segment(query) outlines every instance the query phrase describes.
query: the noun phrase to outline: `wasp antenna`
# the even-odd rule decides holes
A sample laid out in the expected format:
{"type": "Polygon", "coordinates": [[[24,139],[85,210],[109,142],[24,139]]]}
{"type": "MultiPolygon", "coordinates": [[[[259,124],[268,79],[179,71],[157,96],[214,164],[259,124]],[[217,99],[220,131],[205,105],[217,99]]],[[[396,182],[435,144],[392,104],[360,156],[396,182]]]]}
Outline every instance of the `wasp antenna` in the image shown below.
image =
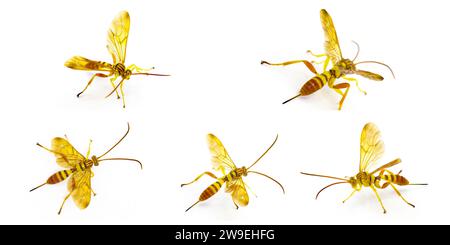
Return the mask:
{"type": "Polygon", "coordinates": [[[115,92],[124,81],[125,79],[124,78],[116,85],[118,86],[114,86],[116,87],[106,96],[104,97],[107,98],[115,92]]]}
{"type": "Polygon", "coordinates": [[[315,199],[317,200],[320,193],[326,189],[334,185],[346,183],[349,183],[347,182],[336,182],[334,183],[333,183],[329,185],[328,185],[323,188],[316,194],[316,198],[315,199]]]}
{"type": "Polygon", "coordinates": [[[143,165],[142,164],[139,160],[135,159],[127,158],[108,158],[104,159],[98,160],[99,162],[103,161],[114,160],[119,160],[132,161],[136,162],[140,165],[141,169],[143,169],[143,165]]]}
{"type": "Polygon", "coordinates": [[[283,192],[284,195],[285,193],[285,192],[284,188],[281,183],[276,180],[273,178],[265,174],[259,172],[253,171],[248,171],[248,173],[253,173],[261,175],[270,179],[276,183],[280,186],[283,192]]]}
{"type": "Polygon", "coordinates": [[[113,149],[126,137],[130,130],[130,125],[131,124],[127,123],[127,130],[123,137],[114,145],[107,151],[105,153],[98,157],[98,159],[99,159],[107,154],[113,149]]]}
{"type": "Polygon", "coordinates": [[[273,142],[265,152],[251,165],[246,169],[249,169],[254,166],[257,162],[265,156],[266,153],[267,155],[267,153],[274,145],[278,139],[278,133],[274,141],[273,142]]]}
{"type": "Polygon", "coordinates": [[[360,51],[360,47],[358,43],[357,42],[352,40],[353,43],[356,44],[357,48],[357,52],[353,60],[351,61],[354,62],[358,56],[360,51]]]}
{"type": "Polygon", "coordinates": [[[166,74],[162,74],[148,73],[132,73],[132,75],[145,75],[160,76],[170,76],[172,75],[166,74]]]}
{"type": "Polygon", "coordinates": [[[329,178],[339,180],[348,182],[348,180],[343,178],[341,178],[330,176],[324,175],[314,174],[302,172],[299,172],[302,174],[311,176],[320,177],[329,178]]]}
{"type": "Polygon", "coordinates": [[[374,63],[385,66],[386,67],[389,69],[394,79],[395,79],[395,75],[392,69],[386,64],[381,62],[375,61],[364,61],[360,62],[354,64],[356,65],[364,63],[374,63]]]}

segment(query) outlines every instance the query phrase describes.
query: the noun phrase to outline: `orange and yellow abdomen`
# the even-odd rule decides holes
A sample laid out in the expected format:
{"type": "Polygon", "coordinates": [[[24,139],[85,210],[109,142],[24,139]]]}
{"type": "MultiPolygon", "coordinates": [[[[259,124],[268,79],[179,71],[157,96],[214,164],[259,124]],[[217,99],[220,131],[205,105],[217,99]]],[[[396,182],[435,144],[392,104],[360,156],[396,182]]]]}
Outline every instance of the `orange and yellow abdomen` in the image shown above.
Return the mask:
{"type": "Polygon", "coordinates": [[[387,182],[383,184],[382,188],[386,188],[389,184],[390,183],[402,186],[403,185],[408,185],[409,183],[409,181],[404,177],[400,175],[392,174],[394,173],[390,173],[388,174],[380,175],[380,178],[386,181],[387,182]]]}
{"type": "Polygon", "coordinates": [[[222,179],[218,179],[215,183],[212,184],[206,189],[202,192],[199,198],[200,201],[203,201],[208,199],[219,191],[222,186],[225,182],[226,181],[222,179]]]}
{"type": "Polygon", "coordinates": [[[55,184],[63,181],[69,177],[72,174],[78,171],[83,171],[86,169],[91,167],[92,165],[92,163],[88,161],[89,162],[81,162],[74,167],[75,168],[64,170],[58,171],[58,172],[49,177],[46,183],[49,184],[55,184]]]}
{"type": "Polygon", "coordinates": [[[59,171],[48,178],[47,183],[48,184],[55,184],[61,182],[69,177],[73,172],[72,170],[61,170],[63,171],[59,171]]]}
{"type": "Polygon", "coordinates": [[[408,185],[409,183],[409,181],[404,177],[398,174],[390,173],[390,172],[386,174],[384,172],[375,177],[373,174],[371,177],[371,181],[375,187],[382,189],[383,189],[389,186],[390,183],[402,186],[404,185],[408,185]],[[380,184],[383,180],[384,182],[381,186],[380,184]]]}
{"type": "Polygon", "coordinates": [[[218,192],[224,183],[231,181],[234,179],[239,177],[240,175],[236,172],[239,170],[235,169],[226,175],[221,178],[219,178],[216,182],[212,184],[206,189],[201,193],[199,200],[202,201],[209,199],[212,196],[218,192]]]}
{"type": "Polygon", "coordinates": [[[338,78],[336,76],[336,71],[333,69],[329,70],[331,71],[326,71],[321,74],[317,75],[309,80],[302,86],[300,90],[300,94],[303,96],[309,95],[317,91],[323,87],[324,87],[330,80],[338,78]]]}

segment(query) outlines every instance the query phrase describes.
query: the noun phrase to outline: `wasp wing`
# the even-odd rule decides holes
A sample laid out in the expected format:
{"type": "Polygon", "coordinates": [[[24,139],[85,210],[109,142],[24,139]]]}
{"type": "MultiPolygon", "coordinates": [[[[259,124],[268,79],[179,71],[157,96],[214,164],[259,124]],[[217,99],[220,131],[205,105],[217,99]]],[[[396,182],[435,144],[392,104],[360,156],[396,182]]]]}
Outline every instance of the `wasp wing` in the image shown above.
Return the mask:
{"type": "Polygon", "coordinates": [[[111,24],[109,31],[108,30],[107,47],[109,52],[112,56],[114,64],[119,63],[124,64],[126,56],[126,51],[129,32],[130,24],[130,17],[128,12],[122,11],[115,17],[111,24]]]}
{"type": "Polygon", "coordinates": [[[211,155],[211,159],[213,163],[213,167],[215,170],[220,171],[224,174],[225,174],[226,170],[232,170],[236,168],[235,164],[234,163],[230,157],[222,143],[217,137],[212,134],[208,134],[207,138],[210,152],[212,156],[211,155]]]}
{"type": "Polygon", "coordinates": [[[74,167],[81,162],[85,161],[85,157],[78,152],[66,139],[58,137],[56,137],[52,140],[51,144],[52,152],[55,154],[56,158],[56,162],[62,167],[66,168],[70,168],[74,167]]]}
{"type": "Polygon", "coordinates": [[[371,123],[367,123],[364,127],[361,134],[360,151],[360,161],[359,172],[366,172],[370,165],[380,159],[384,152],[384,143],[381,138],[381,134],[379,130],[375,124],[371,123]]]}
{"type": "Polygon", "coordinates": [[[91,178],[92,174],[91,169],[85,169],[87,170],[75,172],[69,180],[68,185],[68,190],[72,193],[71,195],[74,202],[80,209],[85,209],[89,205],[91,198],[91,191],[92,193],[91,184],[91,178]]]}
{"type": "Polygon", "coordinates": [[[73,56],[73,57],[66,61],[65,64],[66,67],[77,70],[86,70],[105,71],[112,71],[112,65],[108,63],[100,61],[95,61],[79,56],[73,56]]]}
{"type": "Polygon", "coordinates": [[[340,60],[342,59],[342,55],[338,39],[334,25],[330,15],[328,13],[324,8],[320,12],[320,16],[323,30],[325,34],[325,41],[324,45],[326,54],[332,61],[334,65],[335,64],[340,60]]]}
{"type": "Polygon", "coordinates": [[[381,75],[367,71],[362,70],[358,70],[357,69],[356,74],[372,80],[378,81],[382,81],[384,79],[381,75]]]}
{"type": "Polygon", "coordinates": [[[232,198],[234,203],[242,207],[247,206],[249,202],[249,198],[248,193],[245,187],[245,183],[244,183],[242,178],[240,178],[235,181],[229,186],[227,184],[227,192],[231,192],[232,198]]]}

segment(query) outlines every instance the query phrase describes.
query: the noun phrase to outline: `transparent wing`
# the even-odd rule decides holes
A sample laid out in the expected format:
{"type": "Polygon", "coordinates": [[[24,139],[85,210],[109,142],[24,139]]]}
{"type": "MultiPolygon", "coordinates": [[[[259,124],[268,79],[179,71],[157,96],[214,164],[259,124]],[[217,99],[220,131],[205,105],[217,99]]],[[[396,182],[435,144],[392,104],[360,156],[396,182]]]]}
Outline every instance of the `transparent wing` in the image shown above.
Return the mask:
{"type": "Polygon", "coordinates": [[[95,61],[79,56],[73,56],[73,57],[66,61],[65,64],[66,67],[77,70],[86,70],[105,71],[112,71],[112,65],[108,63],[99,61],[95,61]]]}
{"type": "Polygon", "coordinates": [[[381,138],[381,134],[379,130],[375,124],[371,123],[367,123],[364,127],[361,134],[360,151],[360,164],[359,171],[364,172],[368,169],[370,165],[374,163],[383,155],[384,151],[384,144],[381,138]]]}
{"type": "Polygon", "coordinates": [[[325,44],[324,42],[325,51],[328,57],[332,60],[333,64],[335,64],[340,60],[342,59],[342,55],[338,39],[334,25],[330,15],[329,15],[325,9],[322,9],[320,13],[321,20],[323,31],[324,29],[325,37],[325,44]]]}
{"type": "Polygon", "coordinates": [[[127,42],[129,33],[130,23],[130,18],[128,12],[122,11],[116,16],[111,24],[110,28],[108,32],[107,45],[108,50],[112,56],[114,64],[119,63],[124,64],[126,55],[127,42]]]}
{"type": "Polygon", "coordinates": [[[51,145],[52,150],[56,157],[56,161],[61,167],[68,168],[74,167],[79,163],[85,160],[85,157],[78,152],[66,139],[58,137],[55,137],[52,141],[52,147],[51,145]]]}
{"type": "Polygon", "coordinates": [[[234,192],[232,191],[234,190],[237,183],[237,179],[229,181],[226,182],[226,186],[225,191],[228,193],[234,192]]]}
{"type": "Polygon", "coordinates": [[[357,69],[356,74],[372,80],[378,81],[382,81],[384,79],[381,75],[367,71],[362,70],[358,70],[357,69]]]}
{"type": "Polygon", "coordinates": [[[242,178],[237,179],[235,182],[232,186],[232,188],[231,192],[232,198],[235,204],[242,207],[247,206],[249,202],[249,197],[243,181],[242,178]]]}
{"type": "Polygon", "coordinates": [[[92,173],[90,169],[87,169],[83,171],[79,171],[75,172],[69,180],[68,185],[68,190],[72,193],[71,195],[74,202],[80,209],[84,209],[85,208],[89,205],[91,198],[91,177],[92,173]]]}
{"type": "Polygon", "coordinates": [[[225,173],[227,169],[227,171],[232,170],[236,168],[236,167],[226,150],[222,143],[217,137],[212,134],[208,134],[207,138],[210,152],[212,156],[211,159],[213,163],[213,168],[218,171],[225,173]]]}

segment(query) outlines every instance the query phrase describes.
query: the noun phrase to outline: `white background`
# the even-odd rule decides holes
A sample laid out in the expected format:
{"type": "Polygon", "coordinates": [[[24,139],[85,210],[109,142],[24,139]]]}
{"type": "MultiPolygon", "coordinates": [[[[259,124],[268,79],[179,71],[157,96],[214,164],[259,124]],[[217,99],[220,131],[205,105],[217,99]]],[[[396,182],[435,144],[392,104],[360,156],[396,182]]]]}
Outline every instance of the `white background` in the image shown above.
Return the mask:
{"type": "Polygon", "coordinates": [[[0,67],[2,72],[1,119],[0,223],[5,224],[448,224],[450,213],[448,206],[448,163],[449,139],[447,58],[449,53],[448,16],[446,1],[378,1],[212,1],[202,0],[180,1],[84,1],[66,2],[42,0],[38,1],[11,1],[1,7],[0,67]],[[302,64],[285,67],[260,66],[261,59],[277,62],[295,59],[312,59],[305,51],[323,52],[323,35],[319,15],[320,8],[326,8],[334,20],[344,56],[352,59],[356,51],[352,39],[362,45],[359,60],[377,60],[389,64],[396,73],[395,81],[385,67],[372,64],[360,68],[383,74],[384,82],[376,82],[360,78],[360,85],[369,92],[366,97],[352,86],[342,111],[336,110],[340,97],[328,88],[281,106],[282,101],[296,94],[298,90],[312,75],[302,64]],[[340,203],[352,190],[346,185],[330,188],[314,201],[316,192],[331,181],[300,175],[300,170],[343,177],[356,174],[359,161],[359,138],[362,127],[369,121],[376,123],[382,132],[386,146],[382,164],[400,156],[404,162],[395,167],[413,182],[426,182],[431,185],[400,187],[401,192],[416,208],[408,207],[390,188],[379,192],[389,213],[384,214],[370,189],[363,190],[344,204],[340,203]],[[98,194],[87,209],[80,211],[69,199],[60,217],[56,213],[67,191],[65,182],[29,193],[29,189],[43,182],[60,168],[52,155],[36,146],[36,142],[49,146],[52,138],[66,134],[80,152],[85,153],[89,139],[93,139],[93,153],[100,155],[122,136],[126,129],[126,121],[131,123],[131,133],[109,156],[138,158],[145,164],[142,171],[132,162],[108,162],[94,168],[93,188],[98,194]],[[126,63],[146,67],[157,66],[155,72],[170,73],[172,77],[134,77],[125,84],[127,107],[125,111],[115,98],[102,98],[111,89],[107,79],[98,78],[80,99],[75,97],[93,73],[72,70],[64,67],[64,62],[73,55],[81,55],[94,60],[112,61],[106,49],[106,33],[113,18],[121,9],[130,11],[131,24],[126,63]],[[249,165],[269,146],[278,133],[280,139],[274,147],[254,168],[279,180],[285,187],[286,195],[271,181],[259,176],[248,176],[245,180],[258,197],[251,195],[249,205],[236,211],[229,195],[223,191],[188,212],[184,212],[213,180],[207,177],[190,186],[180,188],[180,184],[191,180],[204,171],[212,171],[205,137],[211,132],[221,139],[237,166],[249,165]]]}

